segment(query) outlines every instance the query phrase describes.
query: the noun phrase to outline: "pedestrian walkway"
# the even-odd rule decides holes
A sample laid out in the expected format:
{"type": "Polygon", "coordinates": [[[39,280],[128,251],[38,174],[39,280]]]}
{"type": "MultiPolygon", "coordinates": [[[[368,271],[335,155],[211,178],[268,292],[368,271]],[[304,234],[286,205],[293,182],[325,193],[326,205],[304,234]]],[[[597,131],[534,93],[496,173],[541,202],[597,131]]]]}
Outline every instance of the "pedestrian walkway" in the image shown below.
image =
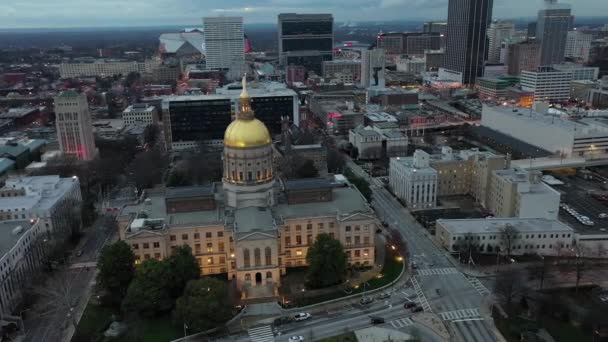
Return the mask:
{"type": "Polygon", "coordinates": [[[252,328],[248,330],[248,334],[251,340],[251,342],[274,342],[275,340],[274,335],[272,329],[270,325],[265,325],[267,326],[262,326],[254,328],[252,328]]]}
{"type": "Polygon", "coordinates": [[[398,319],[388,322],[392,327],[396,329],[400,329],[413,324],[415,323],[408,317],[404,318],[398,319]]]}
{"type": "Polygon", "coordinates": [[[476,320],[482,320],[480,312],[478,308],[474,308],[472,309],[464,309],[458,310],[438,313],[442,320],[447,321],[453,321],[476,320]]]}
{"type": "Polygon", "coordinates": [[[443,275],[456,274],[461,272],[457,268],[453,268],[434,268],[430,269],[421,269],[417,271],[418,275],[421,276],[443,275]]]}
{"type": "Polygon", "coordinates": [[[491,293],[481,282],[478,278],[470,276],[465,276],[466,278],[477,291],[481,296],[487,295],[491,293]]]}
{"type": "Polygon", "coordinates": [[[418,297],[418,300],[422,307],[425,312],[432,312],[432,310],[416,278],[417,277],[412,277],[411,279],[414,286],[414,288],[418,297]]]}

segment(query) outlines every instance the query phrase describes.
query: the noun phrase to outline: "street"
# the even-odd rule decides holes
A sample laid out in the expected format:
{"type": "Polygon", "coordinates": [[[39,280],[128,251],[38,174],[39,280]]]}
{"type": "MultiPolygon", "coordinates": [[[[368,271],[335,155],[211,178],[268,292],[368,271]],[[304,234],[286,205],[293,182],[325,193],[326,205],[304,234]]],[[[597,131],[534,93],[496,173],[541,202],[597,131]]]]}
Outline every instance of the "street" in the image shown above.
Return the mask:
{"type": "Polygon", "coordinates": [[[497,341],[492,329],[484,320],[492,317],[484,317],[481,313],[483,296],[491,293],[477,278],[465,276],[462,272],[455,268],[446,252],[435,246],[427,235],[428,233],[414,218],[383,186],[379,180],[371,178],[357,165],[349,160],[348,165],[355,174],[368,180],[373,192],[373,205],[379,218],[387,222],[393,228],[398,230],[403,238],[407,243],[410,261],[415,262],[417,266],[417,271],[412,279],[419,299],[425,311],[436,313],[445,321],[449,321],[449,328],[457,334],[462,341],[497,341]]]}
{"type": "Polygon", "coordinates": [[[92,227],[87,230],[77,250],[81,250],[82,254],[78,256],[74,255],[69,262],[69,268],[54,271],[45,284],[42,296],[32,308],[26,309],[24,323],[26,334],[25,342],[62,342],[65,338],[66,330],[77,321],[86,306],[92,286],[95,280],[95,263],[101,249],[105,243],[115,232],[114,226],[110,223],[112,218],[104,215],[98,218],[92,227]]]}

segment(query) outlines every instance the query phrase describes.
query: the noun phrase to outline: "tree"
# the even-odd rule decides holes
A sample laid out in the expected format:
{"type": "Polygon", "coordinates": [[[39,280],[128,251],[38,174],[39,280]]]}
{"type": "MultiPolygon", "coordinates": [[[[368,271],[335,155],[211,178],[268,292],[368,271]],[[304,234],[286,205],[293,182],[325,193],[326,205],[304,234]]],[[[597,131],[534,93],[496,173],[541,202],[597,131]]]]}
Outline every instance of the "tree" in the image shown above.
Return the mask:
{"type": "Polygon", "coordinates": [[[500,242],[503,249],[506,253],[507,258],[511,258],[511,253],[513,249],[515,244],[519,237],[519,231],[513,225],[507,224],[506,226],[500,229],[500,242]]]}
{"type": "Polygon", "coordinates": [[[159,316],[168,312],[173,308],[174,301],[169,292],[169,284],[172,280],[168,264],[154,259],[148,259],[141,263],[137,268],[133,280],[130,284],[122,305],[123,310],[129,313],[135,313],[147,317],[159,316]]]}
{"type": "Polygon", "coordinates": [[[231,306],[226,301],[227,295],[227,288],[224,282],[214,278],[208,277],[189,281],[186,286],[183,295],[177,299],[173,314],[173,318],[175,325],[180,326],[186,324],[190,333],[203,331],[223,325],[231,316],[231,306]]]}
{"type": "Polygon", "coordinates": [[[143,135],[143,139],[144,143],[148,145],[150,147],[154,147],[158,141],[158,139],[160,136],[160,129],[158,125],[156,124],[150,124],[145,127],[143,135]]]}
{"type": "Polygon", "coordinates": [[[169,187],[175,187],[190,186],[193,184],[192,183],[189,178],[184,172],[185,171],[177,170],[173,170],[170,174],[167,181],[166,185],[169,187]]]}
{"type": "Polygon", "coordinates": [[[372,199],[372,191],[368,182],[364,179],[357,176],[349,169],[348,168],[344,174],[345,176],[349,181],[351,183],[357,188],[366,199],[369,203],[372,199]]]}
{"type": "Polygon", "coordinates": [[[475,236],[470,232],[465,234],[462,238],[456,241],[454,247],[460,254],[459,258],[462,263],[464,259],[467,262],[472,261],[469,259],[474,251],[476,251],[480,246],[474,242],[475,236]]]}
{"type": "Polygon", "coordinates": [[[126,294],[130,284],[134,276],[135,269],[134,267],[135,257],[129,245],[123,241],[118,241],[112,244],[104,246],[99,257],[97,265],[98,271],[97,278],[97,282],[108,294],[111,301],[117,304],[120,303],[126,294]]]}
{"type": "Polygon", "coordinates": [[[319,176],[319,172],[315,166],[313,161],[308,159],[306,160],[300,164],[296,170],[296,176],[299,178],[315,178],[319,176]]]}
{"type": "Polygon", "coordinates": [[[309,248],[306,257],[309,267],[306,276],[306,283],[312,288],[321,288],[341,283],[346,279],[347,257],[343,247],[339,241],[326,234],[319,234],[316,239],[315,243],[309,248]]]}
{"type": "Polygon", "coordinates": [[[497,275],[494,288],[494,292],[506,307],[508,312],[511,310],[513,301],[515,298],[523,293],[525,289],[523,283],[524,285],[525,276],[524,272],[517,270],[509,270],[501,272],[497,275]]]}
{"type": "Polygon", "coordinates": [[[129,165],[126,170],[129,177],[135,184],[139,190],[141,190],[152,187],[156,184],[161,184],[164,171],[167,163],[167,159],[158,148],[156,148],[149,151],[142,152],[136,155],[134,159],[129,165]]]}
{"type": "Polygon", "coordinates": [[[586,258],[590,252],[586,246],[579,244],[574,245],[575,259],[575,275],[576,277],[575,292],[578,293],[579,285],[584,272],[588,269],[589,266],[587,262],[586,258]]]}
{"type": "Polygon", "coordinates": [[[327,151],[327,165],[329,173],[342,173],[345,165],[345,159],[342,153],[338,149],[334,147],[330,147],[327,151]]]}
{"type": "Polygon", "coordinates": [[[163,261],[163,262],[167,264],[171,281],[168,288],[171,297],[176,298],[181,295],[187,283],[192,280],[198,279],[200,274],[200,268],[195,257],[193,255],[191,249],[188,245],[183,245],[176,248],[171,256],[163,261]]]}

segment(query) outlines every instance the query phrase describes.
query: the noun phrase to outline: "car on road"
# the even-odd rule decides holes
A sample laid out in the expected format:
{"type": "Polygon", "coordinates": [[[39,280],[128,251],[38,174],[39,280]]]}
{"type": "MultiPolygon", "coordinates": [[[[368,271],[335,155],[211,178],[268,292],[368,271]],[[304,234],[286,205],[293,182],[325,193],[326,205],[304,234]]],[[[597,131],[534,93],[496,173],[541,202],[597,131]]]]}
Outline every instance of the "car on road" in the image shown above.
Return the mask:
{"type": "Polygon", "coordinates": [[[409,310],[413,313],[418,312],[422,312],[423,310],[424,309],[420,306],[415,306],[413,307],[409,310]]]}
{"type": "Polygon", "coordinates": [[[311,318],[311,314],[309,313],[297,313],[294,317],[295,321],[303,321],[311,318]]]}
{"type": "Polygon", "coordinates": [[[608,218],[608,214],[604,213],[601,213],[597,216],[601,219],[604,219],[608,218]]]}
{"type": "Polygon", "coordinates": [[[274,320],[273,323],[274,326],[279,326],[281,325],[290,323],[294,321],[294,318],[286,316],[282,316],[274,320]]]}
{"type": "Polygon", "coordinates": [[[366,305],[370,304],[374,301],[373,297],[364,297],[362,298],[361,298],[359,302],[360,302],[361,305],[366,305]]]}
{"type": "Polygon", "coordinates": [[[381,317],[370,317],[371,319],[371,324],[376,325],[380,324],[384,324],[385,323],[385,319],[381,317]]]}
{"type": "Polygon", "coordinates": [[[416,307],[416,303],[412,302],[408,302],[404,304],[404,308],[406,309],[410,309],[414,307],[416,307]]]}
{"type": "Polygon", "coordinates": [[[299,342],[304,341],[304,338],[301,336],[293,336],[289,338],[288,342],[299,342]]]}
{"type": "Polygon", "coordinates": [[[391,294],[387,292],[383,292],[381,293],[376,297],[379,299],[386,299],[391,297],[391,294]]]}
{"type": "Polygon", "coordinates": [[[417,263],[415,262],[417,261],[413,261],[411,264],[412,269],[417,269],[418,267],[417,263]]]}

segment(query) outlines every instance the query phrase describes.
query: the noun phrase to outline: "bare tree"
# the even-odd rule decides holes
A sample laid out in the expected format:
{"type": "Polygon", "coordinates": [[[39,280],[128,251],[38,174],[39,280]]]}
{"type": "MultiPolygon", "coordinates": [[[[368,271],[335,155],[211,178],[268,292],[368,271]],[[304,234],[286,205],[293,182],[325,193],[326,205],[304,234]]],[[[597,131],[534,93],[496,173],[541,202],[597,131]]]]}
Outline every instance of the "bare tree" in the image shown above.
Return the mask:
{"type": "Polygon", "coordinates": [[[525,274],[522,270],[512,269],[510,270],[504,271],[498,274],[495,282],[494,291],[506,307],[509,312],[513,302],[516,297],[523,294],[525,291],[524,282],[525,278],[525,274]]]}
{"type": "Polygon", "coordinates": [[[475,242],[475,236],[469,232],[464,235],[461,239],[457,240],[456,244],[454,245],[454,249],[460,253],[460,263],[464,260],[470,263],[473,252],[479,251],[479,244],[475,242]]]}
{"type": "Polygon", "coordinates": [[[598,242],[595,247],[595,254],[598,258],[602,258],[606,253],[606,249],[603,245],[603,243],[599,242],[598,242]]]}
{"type": "Polygon", "coordinates": [[[60,270],[42,286],[35,289],[35,291],[41,298],[41,303],[39,315],[44,316],[61,314],[65,311],[68,322],[75,326],[78,325],[74,316],[73,309],[76,306],[78,299],[73,288],[73,278],[67,269],[60,270]]]}
{"type": "Polygon", "coordinates": [[[575,292],[578,293],[579,285],[584,272],[589,269],[589,265],[586,259],[589,254],[589,248],[585,246],[577,243],[574,247],[575,259],[575,271],[576,279],[575,292]]]}
{"type": "Polygon", "coordinates": [[[511,253],[513,249],[515,244],[519,238],[519,231],[513,226],[508,223],[505,227],[500,229],[500,243],[506,253],[507,258],[511,258],[511,253]]]}
{"type": "Polygon", "coordinates": [[[542,259],[540,263],[529,268],[528,269],[531,275],[535,278],[539,277],[539,290],[543,290],[544,281],[547,274],[550,270],[551,269],[551,265],[549,261],[544,256],[538,255],[542,259]]]}

